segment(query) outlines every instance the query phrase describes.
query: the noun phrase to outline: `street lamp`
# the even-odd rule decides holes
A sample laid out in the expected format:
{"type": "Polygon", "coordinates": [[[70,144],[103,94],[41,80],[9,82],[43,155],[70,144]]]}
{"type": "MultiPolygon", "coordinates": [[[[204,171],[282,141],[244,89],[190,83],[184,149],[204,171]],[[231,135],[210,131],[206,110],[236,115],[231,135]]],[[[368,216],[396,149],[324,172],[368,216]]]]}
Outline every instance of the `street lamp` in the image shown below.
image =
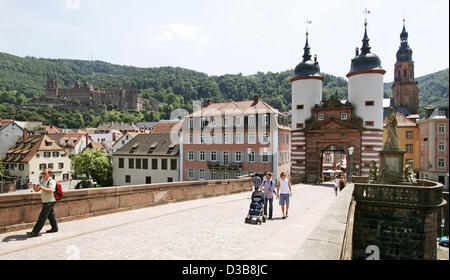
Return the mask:
{"type": "Polygon", "coordinates": [[[251,148],[249,148],[247,149],[248,157],[248,174],[250,177],[250,160],[251,150],[252,152],[251,148]]]}
{"type": "Polygon", "coordinates": [[[349,183],[353,182],[352,181],[353,166],[352,166],[354,147],[350,147],[348,150],[349,156],[348,173],[348,175],[347,175],[349,183]]]}

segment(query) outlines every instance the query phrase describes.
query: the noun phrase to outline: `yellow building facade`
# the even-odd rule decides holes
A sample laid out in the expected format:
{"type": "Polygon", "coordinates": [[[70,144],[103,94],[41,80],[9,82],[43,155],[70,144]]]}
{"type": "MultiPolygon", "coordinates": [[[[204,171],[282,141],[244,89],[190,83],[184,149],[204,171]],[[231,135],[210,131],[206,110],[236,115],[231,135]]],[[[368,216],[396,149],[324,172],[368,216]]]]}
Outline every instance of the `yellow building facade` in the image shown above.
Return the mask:
{"type": "MultiPolygon", "coordinates": [[[[415,121],[408,119],[405,115],[400,112],[396,112],[397,126],[397,133],[399,141],[400,149],[407,151],[404,155],[404,167],[409,159],[414,161],[414,173],[418,174],[420,166],[420,138],[418,125],[415,121]]],[[[386,123],[386,119],[384,120],[383,137],[383,143],[385,143],[387,138],[387,133],[385,123],[386,123]]]]}

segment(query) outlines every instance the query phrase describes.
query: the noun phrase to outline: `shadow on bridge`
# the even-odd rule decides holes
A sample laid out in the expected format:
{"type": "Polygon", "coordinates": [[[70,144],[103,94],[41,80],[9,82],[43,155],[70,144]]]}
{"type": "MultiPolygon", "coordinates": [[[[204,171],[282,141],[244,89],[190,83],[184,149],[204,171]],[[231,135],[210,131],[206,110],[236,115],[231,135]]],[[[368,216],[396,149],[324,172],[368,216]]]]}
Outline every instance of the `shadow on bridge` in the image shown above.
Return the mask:
{"type": "Polygon", "coordinates": [[[26,234],[23,234],[19,235],[11,235],[6,237],[1,241],[3,242],[18,241],[22,241],[27,240],[30,236],[26,234]]]}

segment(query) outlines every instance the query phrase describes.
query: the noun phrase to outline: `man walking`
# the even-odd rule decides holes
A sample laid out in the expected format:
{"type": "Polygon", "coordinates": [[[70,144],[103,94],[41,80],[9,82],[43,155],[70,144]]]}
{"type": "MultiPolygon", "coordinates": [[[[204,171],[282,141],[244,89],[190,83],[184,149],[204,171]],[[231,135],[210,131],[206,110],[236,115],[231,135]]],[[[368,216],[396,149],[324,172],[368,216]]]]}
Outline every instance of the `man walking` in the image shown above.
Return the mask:
{"type": "Polygon", "coordinates": [[[256,173],[253,179],[253,183],[254,189],[252,190],[256,191],[261,185],[262,180],[261,179],[256,173]]]}
{"type": "Polygon", "coordinates": [[[35,225],[32,231],[26,233],[32,237],[38,236],[47,219],[50,221],[51,229],[46,231],[47,233],[56,232],[58,231],[58,227],[54,210],[54,207],[56,203],[56,200],[53,193],[55,190],[56,185],[56,181],[52,178],[52,174],[50,169],[46,168],[43,172],[43,179],[42,184],[32,186],[35,192],[41,191],[42,207],[38,220],[35,225]]]}
{"type": "Polygon", "coordinates": [[[275,188],[275,184],[273,180],[272,179],[272,173],[268,172],[265,177],[260,187],[262,191],[263,191],[265,195],[264,200],[264,215],[267,216],[267,204],[269,204],[269,215],[268,219],[272,221],[273,209],[273,195],[275,188]]]}

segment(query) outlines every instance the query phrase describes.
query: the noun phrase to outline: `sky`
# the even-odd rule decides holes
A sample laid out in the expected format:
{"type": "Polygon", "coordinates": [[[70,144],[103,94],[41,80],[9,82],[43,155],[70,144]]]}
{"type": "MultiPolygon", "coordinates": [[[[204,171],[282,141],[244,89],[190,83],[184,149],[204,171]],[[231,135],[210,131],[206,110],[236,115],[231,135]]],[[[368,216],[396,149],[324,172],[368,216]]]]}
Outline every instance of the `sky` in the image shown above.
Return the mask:
{"type": "Polygon", "coordinates": [[[0,51],[23,57],[61,58],[104,61],[115,64],[142,67],[170,66],[191,69],[212,75],[235,74],[251,75],[260,72],[280,72],[294,68],[302,59],[307,19],[312,23],[308,25],[311,53],[317,54],[321,72],[343,77],[348,73],[356,47],[361,47],[364,30],[365,8],[371,12],[367,15],[368,31],[372,52],[378,55],[386,72],[384,82],[392,81],[396,53],[400,45],[400,35],[404,18],[409,36],[409,44],[413,51],[416,77],[432,73],[449,67],[449,0],[316,0],[312,1],[294,0],[158,0],[41,0],[37,1],[23,0],[0,0],[0,51]]]}

